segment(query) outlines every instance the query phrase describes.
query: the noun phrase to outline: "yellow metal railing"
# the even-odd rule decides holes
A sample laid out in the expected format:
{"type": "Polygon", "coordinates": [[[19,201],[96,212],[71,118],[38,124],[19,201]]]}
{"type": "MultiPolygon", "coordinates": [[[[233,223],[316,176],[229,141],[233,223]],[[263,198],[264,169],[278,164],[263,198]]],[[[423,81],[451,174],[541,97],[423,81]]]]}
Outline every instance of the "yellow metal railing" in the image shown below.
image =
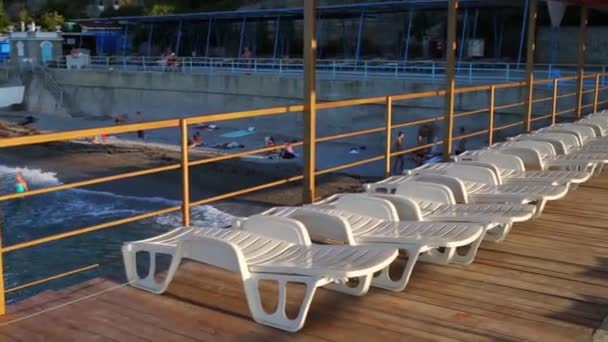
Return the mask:
{"type": "MultiPolygon", "coordinates": [[[[331,141],[369,134],[385,134],[385,148],[383,154],[365,159],[315,171],[310,175],[303,174],[203,199],[191,200],[189,178],[190,167],[280,150],[286,146],[281,145],[191,161],[188,146],[188,126],[199,124],[298,113],[304,110],[304,105],[294,105],[159,121],[44,134],[0,139],[0,148],[14,147],[87,138],[101,134],[119,134],[147,130],[178,128],[181,135],[181,159],[179,163],[137,171],[32,190],[23,194],[0,194],[0,202],[86,186],[181,169],[183,204],[92,226],[78,228],[67,232],[6,246],[0,240],[0,279],[4,279],[3,264],[4,254],[43,244],[146,219],[157,216],[181,211],[184,225],[190,225],[190,208],[197,206],[235,197],[299,181],[303,179],[340,171],[365,164],[383,161],[384,175],[390,175],[392,158],[424,150],[444,143],[445,139],[434,143],[412,147],[395,153],[391,148],[393,130],[403,128],[444,121],[445,115],[395,124],[393,110],[396,101],[411,101],[447,95],[445,90],[434,90],[425,92],[317,103],[317,110],[336,109],[362,105],[379,104],[385,106],[385,121],[384,126],[316,138],[311,144],[331,141]]],[[[454,119],[476,115],[488,114],[486,129],[455,136],[451,131],[447,136],[451,142],[478,136],[487,136],[488,144],[494,144],[496,132],[520,126],[525,131],[526,117],[531,124],[545,120],[554,124],[559,116],[577,111],[576,106],[560,110],[560,100],[577,95],[577,92],[560,94],[560,82],[572,81],[578,78],[574,76],[556,79],[534,80],[532,88],[543,85],[552,86],[553,96],[534,98],[534,90],[529,94],[527,82],[519,82],[454,88],[455,95],[479,93],[488,95],[487,107],[458,112],[452,111],[454,119]],[[497,92],[503,89],[526,89],[523,101],[497,104],[497,92]],[[496,119],[497,112],[522,107],[522,120],[497,126],[496,119]],[[551,112],[540,116],[532,116],[533,106],[542,103],[550,103],[551,112]],[[531,102],[532,106],[524,107],[531,102]]],[[[0,280],[0,313],[5,313],[5,294],[41,284],[53,280],[91,270],[101,265],[93,264],[48,277],[5,289],[4,282],[0,280]]],[[[600,79],[607,74],[587,74],[584,79],[595,79],[594,89],[580,90],[585,94],[593,93],[593,102],[580,105],[583,110],[595,111],[608,102],[600,96],[608,91],[608,87],[600,88],[600,79]]],[[[301,146],[304,142],[295,142],[292,146],[301,146]]]]}

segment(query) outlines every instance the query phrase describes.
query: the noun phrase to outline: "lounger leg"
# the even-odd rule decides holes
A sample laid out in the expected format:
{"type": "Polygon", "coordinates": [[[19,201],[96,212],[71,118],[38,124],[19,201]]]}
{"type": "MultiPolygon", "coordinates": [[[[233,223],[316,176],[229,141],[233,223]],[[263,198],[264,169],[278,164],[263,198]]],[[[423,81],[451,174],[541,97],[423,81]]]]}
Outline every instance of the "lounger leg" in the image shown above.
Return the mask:
{"type": "Polygon", "coordinates": [[[541,199],[536,201],[536,211],[533,218],[538,218],[543,215],[542,214],[547,202],[545,199],[541,199]]]}
{"type": "Polygon", "coordinates": [[[419,260],[421,261],[435,264],[446,265],[450,263],[455,254],[455,248],[442,248],[441,250],[437,249],[433,249],[426,252],[419,256],[419,260]]]}
{"type": "Polygon", "coordinates": [[[457,264],[463,265],[467,265],[471,264],[474,260],[480,245],[484,238],[484,234],[471,244],[467,246],[468,248],[467,252],[463,255],[458,254],[456,247],[455,252],[451,262],[457,264]]]}
{"type": "MultiPolygon", "coordinates": [[[[404,250],[407,252],[408,260],[398,280],[393,280],[390,276],[390,266],[382,270],[378,275],[373,278],[372,282],[372,286],[378,287],[392,291],[397,292],[403,291],[406,287],[408,283],[414,267],[419,257],[420,253],[420,249],[419,248],[415,249],[404,250]]],[[[396,259],[393,263],[399,262],[396,259]]]]}
{"type": "Polygon", "coordinates": [[[150,251],[144,246],[128,245],[122,246],[123,259],[127,278],[131,286],[145,290],[153,293],[160,294],[166,290],[180,264],[182,257],[181,249],[171,249],[163,253],[153,252],[150,251]],[[169,269],[164,280],[160,284],[155,280],[156,266],[156,254],[163,254],[170,255],[172,259],[169,269]],[[140,278],[137,272],[136,254],[140,251],[143,251],[149,254],[150,260],[149,270],[145,278],[140,278]]]}
{"type": "Polygon", "coordinates": [[[323,287],[325,288],[334,291],[343,293],[354,296],[362,296],[367,293],[372,282],[372,274],[366,276],[360,277],[353,279],[348,280],[356,282],[355,286],[348,286],[351,285],[347,282],[331,283],[323,287]]]}
{"type": "Polygon", "coordinates": [[[317,287],[325,285],[331,281],[325,278],[318,278],[291,276],[285,276],[265,274],[251,274],[249,278],[244,279],[244,287],[250,311],[254,320],[258,323],[271,326],[285,331],[295,332],[301,329],[305,322],[312,299],[317,287]],[[286,293],[288,282],[301,283],[306,286],[306,292],[302,301],[298,315],[295,319],[288,318],[286,314],[287,298],[286,293]],[[267,313],[263,307],[258,283],[262,280],[275,280],[278,284],[278,301],[276,311],[272,313],[267,313]]]}
{"type": "Polygon", "coordinates": [[[511,223],[507,223],[509,224],[505,224],[499,225],[487,231],[485,235],[484,239],[488,241],[492,241],[496,242],[503,241],[511,230],[513,224],[511,223]]]}

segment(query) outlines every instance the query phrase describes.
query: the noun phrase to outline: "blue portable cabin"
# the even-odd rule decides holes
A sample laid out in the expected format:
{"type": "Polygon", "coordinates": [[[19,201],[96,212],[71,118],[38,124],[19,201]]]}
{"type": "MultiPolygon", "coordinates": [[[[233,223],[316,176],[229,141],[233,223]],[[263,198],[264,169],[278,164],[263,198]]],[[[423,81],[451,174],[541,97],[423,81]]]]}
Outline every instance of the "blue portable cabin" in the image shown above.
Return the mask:
{"type": "Polygon", "coordinates": [[[10,41],[8,36],[0,36],[0,62],[4,62],[9,60],[10,58],[10,41]]]}

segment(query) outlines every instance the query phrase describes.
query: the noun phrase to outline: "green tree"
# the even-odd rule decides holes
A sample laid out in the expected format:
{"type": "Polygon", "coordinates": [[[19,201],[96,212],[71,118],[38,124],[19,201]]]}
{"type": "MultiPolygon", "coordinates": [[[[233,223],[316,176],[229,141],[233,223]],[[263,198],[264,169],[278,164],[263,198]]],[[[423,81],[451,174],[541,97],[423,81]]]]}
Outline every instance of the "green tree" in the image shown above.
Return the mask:
{"type": "Polygon", "coordinates": [[[19,11],[19,13],[18,18],[20,22],[24,22],[27,25],[32,22],[32,18],[29,13],[27,9],[25,7],[19,11]]]}
{"type": "Polygon", "coordinates": [[[173,4],[155,4],[151,6],[151,7],[147,12],[148,15],[164,15],[171,14],[175,13],[176,9],[175,5],[173,4]]]}
{"type": "Polygon", "coordinates": [[[56,11],[51,11],[53,12],[47,12],[43,14],[40,18],[40,23],[44,29],[51,31],[55,30],[56,26],[62,26],[65,21],[64,17],[56,11]]]}
{"type": "Polygon", "coordinates": [[[6,30],[10,24],[10,19],[5,11],[4,2],[3,0],[0,0],[0,32],[2,32],[6,30]]]}

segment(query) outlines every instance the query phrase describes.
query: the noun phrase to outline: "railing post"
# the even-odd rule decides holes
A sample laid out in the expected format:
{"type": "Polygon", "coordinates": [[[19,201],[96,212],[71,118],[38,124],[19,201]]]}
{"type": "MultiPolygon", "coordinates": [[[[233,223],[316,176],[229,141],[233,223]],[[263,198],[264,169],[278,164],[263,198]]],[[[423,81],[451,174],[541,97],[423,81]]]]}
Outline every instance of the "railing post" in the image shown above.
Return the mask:
{"type": "Polygon", "coordinates": [[[530,132],[532,121],[532,115],[534,104],[534,76],[535,63],[534,59],[535,55],[536,29],[537,24],[538,0],[528,0],[528,7],[527,11],[528,15],[527,35],[526,56],[526,75],[528,92],[527,97],[527,110],[524,117],[524,125],[523,129],[524,133],[530,132]]]}
{"type": "Polygon", "coordinates": [[[606,66],[603,66],[602,69],[602,79],[601,86],[604,87],[605,85],[606,70],[606,66]]]}
{"type": "Polygon", "coordinates": [[[553,125],[556,123],[556,119],[558,107],[558,79],[554,79],[553,82],[553,95],[551,124],[553,125]]]}
{"type": "Polygon", "coordinates": [[[469,81],[472,81],[473,79],[473,67],[472,63],[469,63],[469,81]]]}
{"type": "Polygon", "coordinates": [[[189,164],[188,141],[188,125],[185,119],[180,119],[181,141],[181,159],[182,177],[182,208],[183,226],[190,226],[190,203],[189,164]]]}
{"type": "Polygon", "coordinates": [[[489,110],[489,118],[488,139],[488,146],[492,146],[493,144],[493,139],[495,115],[495,95],[496,89],[495,85],[491,85],[490,87],[489,110]]]}
{"type": "Polygon", "coordinates": [[[534,105],[534,75],[533,73],[528,76],[528,84],[527,91],[528,89],[527,100],[527,106],[526,113],[524,119],[524,133],[527,133],[531,131],[532,118],[532,114],[534,105]]]}
{"type": "Polygon", "coordinates": [[[386,111],[385,115],[386,129],[386,139],[385,146],[386,148],[385,153],[385,176],[388,177],[391,175],[391,152],[392,130],[392,96],[388,96],[386,99],[386,111]]]}
{"type": "Polygon", "coordinates": [[[308,0],[304,2],[304,73],[304,109],[303,113],[304,117],[304,155],[303,194],[303,203],[312,203],[316,200],[315,190],[316,170],[315,166],[316,162],[316,101],[317,103],[316,91],[316,0],[308,0]]]}
{"type": "Polygon", "coordinates": [[[452,144],[454,120],[455,85],[455,53],[457,46],[456,40],[457,28],[457,24],[458,0],[449,0],[448,5],[447,33],[446,54],[446,79],[445,100],[443,154],[443,158],[446,162],[450,159],[452,152],[452,144]]]}
{"type": "Polygon", "coordinates": [[[582,6],[580,16],[580,29],[579,34],[578,57],[577,80],[576,114],[579,119],[582,115],[582,111],[584,92],[584,70],[586,47],[587,34],[588,18],[588,9],[586,6],[582,6]]]}
{"type": "Polygon", "coordinates": [[[2,231],[4,220],[3,214],[0,209],[0,315],[5,315],[6,313],[5,291],[4,272],[3,262],[4,256],[4,250],[2,238],[2,231]]]}
{"type": "Polygon", "coordinates": [[[595,87],[594,96],[593,109],[593,113],[597,113],[598,111],[599,96],[600,82],[600,74],[596,74],[595,79],[595,87]]]}

